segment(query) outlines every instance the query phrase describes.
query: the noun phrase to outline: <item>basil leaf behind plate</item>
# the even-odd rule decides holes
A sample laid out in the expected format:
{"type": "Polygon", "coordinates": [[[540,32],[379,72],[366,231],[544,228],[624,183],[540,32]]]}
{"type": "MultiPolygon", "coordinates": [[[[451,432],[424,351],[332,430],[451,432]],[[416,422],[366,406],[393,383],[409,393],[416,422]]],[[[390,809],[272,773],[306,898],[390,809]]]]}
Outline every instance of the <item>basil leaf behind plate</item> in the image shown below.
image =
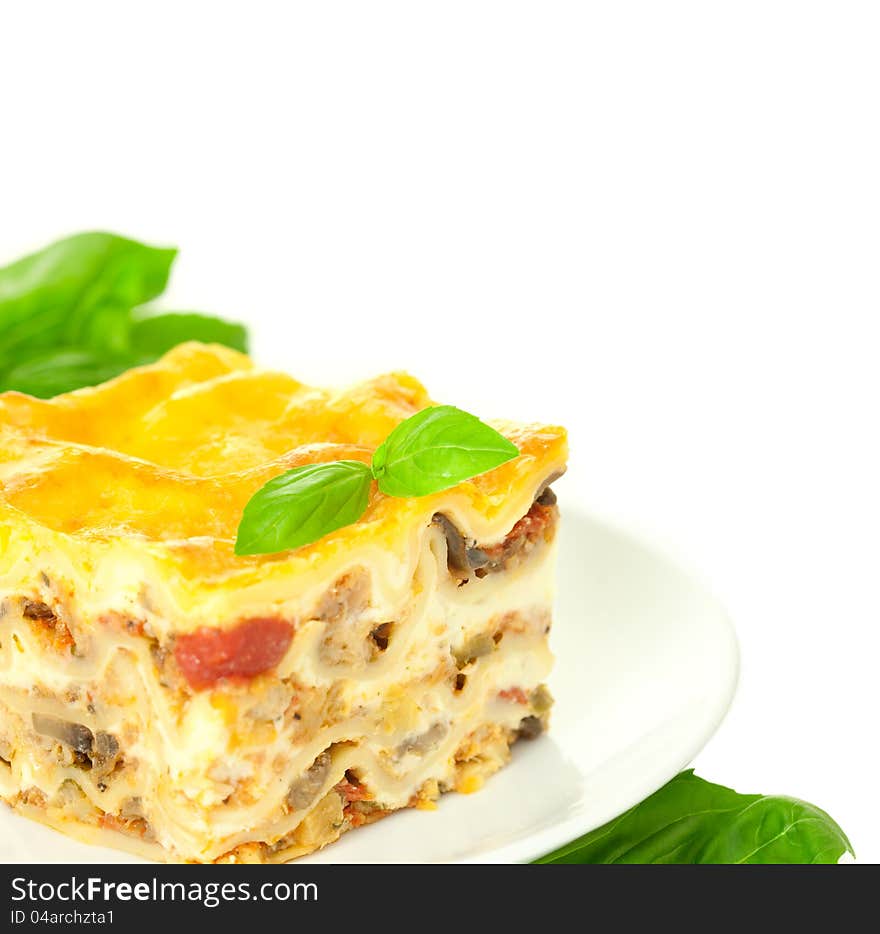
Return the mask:
{"type": "Polygon", "coordinates": [[[248,331],[243,325],[200,313],[187,312],[183,313],[163,313],[148,315],[136,315],[131,329],[131,346],[137,353],[157,357],[181,343],[193,340],[208,343],[219,343],[244,353],[248,351],[248,331]]]}
{"type": "Polygon", "coordinates": [[[383,494],[401,497],[417,497],[441,491],[499,466],[519,454],[517,447],[495,430],[472,415],[452,406],[437,406],[423,410],[399,424],[376,450],[372,462],[373,473],[383,494]]]}
{"type": "Polygon", "coordinates": [[[96,232],[79,234],[65,239],[0,269],[0,366],[18,365],[25,358],[45,350],[72,346],[99,351],[122,352],[128,348],[130,310],[153,299],[165,289],[176,250],[152,247],[114,234],[96,232]]]}
{"type": "Polygon", "coordinates": [[[14,390],[41,398],[47,398],[76,389],[108,380],[122,373],[133,364],[130,359],[117,359],[88,350],[64,349],[56,351],[48,351],[32,357],[13,367],[0,377],[0,391],[14,390]]]}
{"type": "Polygon", "coordinates": [[[359,461],[335,461],[295,468],[269,481],[247,503],[239,526],[235,549],[237,555],[268,554],[296,548],[312,543],[333,531],[356,522],[367,508],[372,475],[369,467],[359,461]]]}
{"type": "Polygon", "coordinates": [[[739,794],[731,789],[705,781],[689,770],[681,773],[647,799],[610,822],[537,861],[543,863],[605,864],[610,863],[668,863],[689,864],[712,863],[836,863],[845,852],[853,852],[847,837],[829,815],[814,806],[792,798],[739,794]]]}
{"type": "Polygon", "coordinates": [[[115,234],[98,232],[72,236],[0,269],[0,391],[16,390],[44,398],[105,381],[134,366],[151,362],[178,344],[191,340],[222,344],[247,352],[247,331],[242,325],[198,313],[155,313],[139,307],[157,297],[165,288],[177,250],[153,247],[115,234]]]}

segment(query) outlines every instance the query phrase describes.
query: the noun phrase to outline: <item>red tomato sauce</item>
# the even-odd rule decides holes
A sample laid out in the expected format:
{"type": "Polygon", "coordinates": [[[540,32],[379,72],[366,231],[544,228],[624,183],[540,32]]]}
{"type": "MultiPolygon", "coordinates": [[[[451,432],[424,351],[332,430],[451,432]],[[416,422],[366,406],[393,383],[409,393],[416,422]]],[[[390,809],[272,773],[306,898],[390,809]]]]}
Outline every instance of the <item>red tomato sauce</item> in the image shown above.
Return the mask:
{"type": "Polygon", "coordinates": [[[371,800],[372,796],[364,785],[360,784],[354,784],[346,779],[344,779],[335,785],[337,790],[349,805],[354,802],[371,800]]]}
{"type": "Polygon", "coordinates": [[[552,526],[556,513],[556,508],[552,506],[546,506],[536,501],[525,515],[519,519],[503,542],[497,545],[482,549],[492,560],[502,560],[508,557],[527,543],[535,543],[546,536],[548,527],[552,526]]]}
{"type": "Polygon", "coordinates": [[[243,621],[230,629],[225,630],[203,627],[192,633],[179,636],[176,641],[174,654],[178,667],[190,686],[197,690],[210,688],[222,679],[249,679],[270,670],[280,662],[289,647],[294,631],[291,623],[277,618],[256,618],[243,621]]]}

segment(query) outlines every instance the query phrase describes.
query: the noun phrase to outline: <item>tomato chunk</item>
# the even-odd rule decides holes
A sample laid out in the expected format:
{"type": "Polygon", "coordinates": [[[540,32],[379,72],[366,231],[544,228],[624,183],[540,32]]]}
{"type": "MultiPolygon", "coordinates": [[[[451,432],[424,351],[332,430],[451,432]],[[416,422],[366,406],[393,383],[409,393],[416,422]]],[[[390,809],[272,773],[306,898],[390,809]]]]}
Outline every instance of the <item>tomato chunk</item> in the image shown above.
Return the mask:
{"type": "Polygon", "coordinates": [[[351,773],[347,771],[344,778],[335,785],[336,789],[348,804],[355,802],[371,800],[373,796],[368,790],[366,786],[359,781],[351,773]]]}
{"type": "Polygon", "coordinates": [[[481,549],[492,562],[502,563],[513,557],[518,552],[548,536],[552,531],[558,511],[554,505],[548,506],[536,501],[525,515],[519,519],[501,544],[481,549]]]}
{"type": "Polygon", "coordinates": [[[514,687],[512,688],[504,689],[499,692],[499,697],[507,701],[514,702],[520,704],[528,704],[528,697],[521,687],[514,687]]]}
{"type": "Polygon", "coordinates": [[[252,678],[273,668],[280,662],[289,647],[293,634],[293,626],[287,621],[276,618],[254,618],[243,621],[230,629],[202,627],[194,632],[177,637],[174,653],[177,665],[189,684],[196,690],[210,688],[223,678],[242,679],[252,678]]]}

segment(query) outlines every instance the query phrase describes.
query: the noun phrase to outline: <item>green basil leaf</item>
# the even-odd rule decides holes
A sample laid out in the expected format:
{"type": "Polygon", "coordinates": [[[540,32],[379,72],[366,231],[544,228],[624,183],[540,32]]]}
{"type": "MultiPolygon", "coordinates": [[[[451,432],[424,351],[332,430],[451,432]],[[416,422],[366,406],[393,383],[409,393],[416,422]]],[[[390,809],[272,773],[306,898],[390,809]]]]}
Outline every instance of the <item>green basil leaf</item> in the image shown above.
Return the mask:
{"type": "Polygon", "coordinates": [[[97,232],[74,235],[0,269],[0,390],[13,389],[44,398],[104,381],[135,365],[151,362],[173,347],[187,340],[219,343],[247,352],[247,333],[243,325],[196,313],[154,313],[138,308],[164,291],[177,250],[149,246],[114,234],[97,232]]]}
{"type": "Polygon", "coordinates": [[[368,466],[358,461],[336,461],[298,467],[270,480],[246,504],[238,530],[234,553],[240,555],[267,554],[300,547],[314,542],[333,531],[356,522],[367,508],[372,475],[368,466]]]}
{"type": "Polygon", "coordinates": [[[374,453],[372,464],[373,473],[383,494],[401,497],[416,497],[438,492],[493,469],[518,455],[519,451],[513,443],[474,416],[452,406],[436,406],[424,410],[400,423],[374,453]]]}
{"type": "Polygon", "coordinates": [[[131,346],[139,353],[157,357],[181,343],[193,340],[205,343],[216,343],[224,345],[244,353],[248,352],[248,339],[247,330],[243,325],[200,313],[168,313],[136,315],[131,331],[131,346]]]}
{"type": "Polygon", "coordinates": [[[36,352],[63,347],[76,347],[119,353],[127,348],[131,309],[153,299],[165,289],[176,250],[152,247],[114,234],[97,232],[79,234],[65,239],[0,269],[0,366],[11,366],[36,352]]]}
{"type": "Polygon", "coordinates": [[[14,390],[42,398],[47,398],[76,389],[108,380],[118,375],[137,362],[128,358],[114,358],[88,350],[64,349],[55,351],[49,351],[33,356],[12,368],[0,378],[0,391],[14,390]]]}
{"type": "Polygon", "coordinates": [[[851,845],[843,831],[829,815],[812,805],[792,798],[738,793],[729,788],[703,780],[690,770],[681,773],[647,799],[610,822],[537,861],[543,863],[607,864],[622,863],[734,864],[739,863],[836,863],[845,852],[853,853],[851,845]]]}

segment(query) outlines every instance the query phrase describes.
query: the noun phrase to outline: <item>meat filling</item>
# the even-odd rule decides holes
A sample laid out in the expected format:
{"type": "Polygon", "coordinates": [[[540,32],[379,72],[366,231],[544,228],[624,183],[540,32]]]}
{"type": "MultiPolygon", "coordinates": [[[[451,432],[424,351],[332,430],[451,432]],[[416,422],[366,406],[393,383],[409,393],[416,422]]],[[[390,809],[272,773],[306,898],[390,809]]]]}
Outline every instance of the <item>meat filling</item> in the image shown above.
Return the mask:
{"type": "Polygon", "coordinates": [[[65,623],[57,617],[53,609],[46,604],[38,601],[25,600],[22,607],[22,615],[31,625],[32,629],[41,641],[56,651],[64,653],[75,649],[75,642],[69,629],[65,623]]]}
{"type": "Polygon", "coordinates": [[[528,512],[515,525],[503,542],[492,546],[480,546],[474,541],[465,538],[455,524],[445,514],[437,513],[432,520],[443,530],[447,545],[447,563],[450,573],[460,580],[468,580],[472,574],[481,579],[489,574],[510,569],[520,562],[540,541],[551,541],[554,535],[558,518],[558,510],[555,493],[546,485],[540,492],[528,512]]]}

